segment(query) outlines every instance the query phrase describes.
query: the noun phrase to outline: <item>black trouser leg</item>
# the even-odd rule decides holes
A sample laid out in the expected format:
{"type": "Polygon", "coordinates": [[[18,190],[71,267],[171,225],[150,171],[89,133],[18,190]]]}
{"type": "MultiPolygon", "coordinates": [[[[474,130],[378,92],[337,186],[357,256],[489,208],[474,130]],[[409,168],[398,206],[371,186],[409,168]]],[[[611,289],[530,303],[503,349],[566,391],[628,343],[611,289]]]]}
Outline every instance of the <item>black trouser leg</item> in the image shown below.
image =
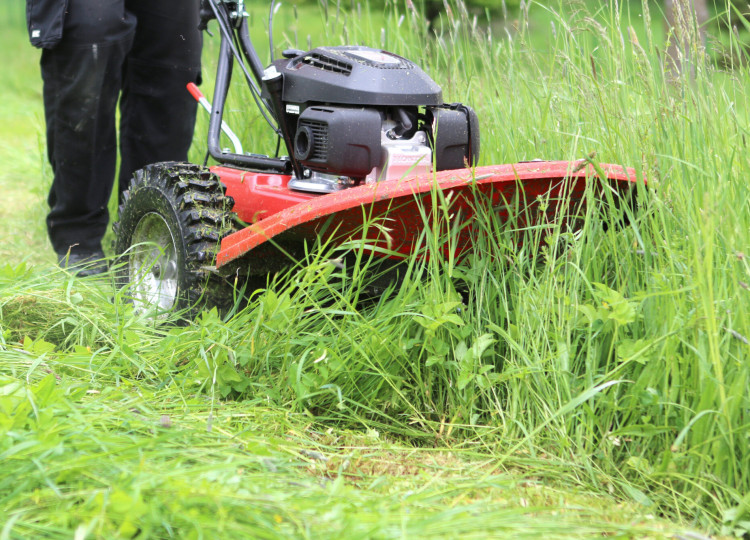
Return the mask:
{"type": "Polygon", "coordinates": [[[130,36],[117,41],[95,44],[62,44],[54,49],[43,51],[41,61],[49,159],[54,173],[54,177],[48,200],[51,209],[47,219],[48,233],[54,249],[60,255],[70,252],[91,253],[101,249],[101,243],[108,221],[107,205],[112,189],[116,159],[115,109],[121,82],[121,65],[131,46],[130,36]]]}
{"type": "Polygon", "coordinates": [[[123,72],[123,86],[120,107],[121,114],[120,137],[121,162],[119,180],[120,196],[127,187],[133,172],[150,163],[162,161],[185,161],[192,141],[197,105],[186,89],[187,82],[199,82],[202,37],[198,29],[199,0],[126,0],[126,8],[135,15],[138,21],[135,38],[123,72]]]}
{"type": "Polygon", "coordinates": [[[68,0],[62,39],[56,48],[43,51],[41,61],[49,157],[54,176],[49,198],[48,232],[54,249],[60,255],[68,252],[86,254],[99,250],[108,220],[107,206],[113,183],[117,151],[115,121],[116,103],[121,90],[121,166],[124,188],[134,170],[154,161],[186,160],[192,137],[196,106],[185,89],[187,82],[198,82],[200,71],[201,36],[198,30],[198,0],[68,0]]]}

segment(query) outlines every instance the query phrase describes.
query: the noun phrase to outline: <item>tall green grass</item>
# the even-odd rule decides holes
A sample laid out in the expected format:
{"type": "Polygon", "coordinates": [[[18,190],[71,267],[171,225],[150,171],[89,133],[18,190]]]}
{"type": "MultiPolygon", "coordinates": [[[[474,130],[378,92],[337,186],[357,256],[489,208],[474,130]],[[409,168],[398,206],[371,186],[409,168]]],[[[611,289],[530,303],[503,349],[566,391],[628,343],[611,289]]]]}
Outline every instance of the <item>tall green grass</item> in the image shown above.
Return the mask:
{"type": "Polygon", "coordinates": [[[480,222],[475,255],[458,266],[433,251],[429,264],[414,263],[405,283],[388,299],[361,312],[349,298],[357,288],[333,291],[322,261],[309,263],[288,282],[303,286],[260,297],[231,345],[218,364],[235,364],[243,375],[224,387],[254,394],[260,390],[319,416],[359,422],[419,439],[450,436],[487,445],[501,462],[518,452],[564,456],[593,483],[673,516],[689,516],[704,525],[744,531],[750,522],[748,355],[750,189],[747,182],[748,74],[744,68],[722,73],[696,49],[695,77],[668,78],[648,3],[613,3],[592,12],[583,2],[530,6],[549,22],[549,41],[539,44],[533,16],[524,10],[509,27],[483,25],[457,3],[433,36],[417,12],[392,2],[380,27],[367,18],[359,24],[346,17],[346,5],[328,9],[328,39],[335,41],[344,20],[348,41],[381,46],[418,61],[443,85],[446,100],[472,103],[482,120],[483,163],[500,163],[535,158],[575,160],[593,152],[596,160],[632,166],[650,182],[638,188],[638,210],[627,229],[590,218],[578,236],[559,231],[546,241],[565,244],[562,256],[531,257],[503,240],[507,230],[489,216],[480,222]],[[468,282],[468,303],[464,306],[450,275],[468,282]]]}
{"type": "MultiPolygon", "coordinates": [[[[389,2],[384,14],[359,5],[329,3],[312,44],[354,42],[387,48],[419,62],[443,87],[446,101],[469,102],[481,116],[483,165],[538,158],[574,160],[593,154],[593,161],[633,166],[649,183],[637,187],[637,205],[623,228],[622,211],[590,199],[583,228],[576,234],[554,225],[546,230],[499,222],[478,198],[474,254],[459,261],[437,247],[451,234],[450,203],[436,193],[425,201],[422,256],[403,262],[402,281],[377,298],[366,298],[368,251],[353,241],[344,271],[328,261],[341,255],[323,244],[257,294],[228,321],[209,311],[187,327],[173,328],[137,315],[106,284],[84,289],[73,279],[41,280],[26,270],[7,268],[1,277],[3,399],[0,418],[14,418],[0,449],[20,470],[0,486],[0,505],[27,536],[36,527],[51,534],[87,522],[100,535],[155,523],[211,535],[237,529],[259,535],[317,536],[315,527],[332,527],[350,536],[477,534],[502,522],[502,507],[484,500],[475,507],[465,491],[459,512],[436,515],[436,506],[458,503],[450,495],[459,483],[482,490],[517,469],[636,505],[640,510],[729,535],[750,532],[750,400],[748,396],[750,339],[750,186],[746,139],[750,120],[748,71],[721,72],[699,54],[694,79],[666,77],[658,19],[649,2],[612,3],[593,9],[581,2],[527,6],[515,19],[488,24],[455,4],[434,33],[407,4],[389,2]],[[407,519],[392,498],[377,506],[378,487],[363,492],[343,482],[295,485],[298,503],[282,495],[285,487],[268,478],[267,451],[276,470],[291,467],[284,459],[289,433],[302,434],[307,448],[343,428],[371,441],[397,441],[428,452],[435,447],[477,460],[469,478],[435,487],[408,507],[421,518],[407,519]],[[104,456],[91,478],[76,484],[38,464],[55,457],[78,472],[89,466],[82,452],[104,456]],[[207,521],[205,512],[235,511],[245,504],[264,508],[250,517],[207,521]],[[137,449],[149,436],[166,445],[140,466],[137,449]],[[259,491],[234,477],[237,467],[258,475],[259,491]],[[157,474],[174,454],[181,477],[157,474]],[[180,452],[180,445],[216,450],[200,456],[180,452]],[[187,426],[174,438],[169,430],[177,414],[187,426]],[[252,441],[255,431],[267,434],[273,445],[252,441]],[[161,491],[171,495],[149,506],[143,502],[161,491]],[[212,428],[218,417],[226,418],[220,437],[212,428]],[[96,435],[75,436],[93,421],[96,435]],[[370,521],[373,507],[385,517],[378,525],[370,521]],[[467,518],[476,510],[490,511],[485,519],[467,518]],[[45,374],[50,372],[62,379],[56,386],[45,374]],[[249,453],[234,447],[251,441],[249,453]]],[[[271,152],[275,143],[240,93],[232,103],[232,125],[271,152]]],[[[506,534],[561,534],[545,517],[538,530],[527,520],[506,534]]],[[[306,47],[305,25],[294,21],[285,31],[306,47]]],[[[346,478],[344,460],[322,476],[346,478]]],[[[205,148],[198,139],[192,154],[200,161],[205,148]]],[[[654,532],[649,527],[628,531],[635,536],[654,532]]],[[[503,496],[483,490],[490,502],[503,496]]],[[[598,524],[599,532],[623,532],[598,524]]],[[[209,44],[205,72],[211,73],[209,44]]],[[[337,444],[319,443],[326,452],[337,444]]]]}

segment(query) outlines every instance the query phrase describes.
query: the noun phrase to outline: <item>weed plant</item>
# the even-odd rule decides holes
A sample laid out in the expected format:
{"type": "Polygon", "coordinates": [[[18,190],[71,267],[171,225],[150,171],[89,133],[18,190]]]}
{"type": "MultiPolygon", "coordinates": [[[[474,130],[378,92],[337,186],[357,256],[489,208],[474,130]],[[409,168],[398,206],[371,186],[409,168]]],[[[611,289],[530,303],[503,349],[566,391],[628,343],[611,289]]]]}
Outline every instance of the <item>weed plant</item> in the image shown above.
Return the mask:
{"type": "MultiPolygon", "coordinates": [[[[590,526],[593,493],[704,530],[739,536],[750,532],[750,309],[750,224],[748,71],[718,72],[696,48],[694,76],[668,76],[649,2],[587,4],[577,1],[556,5],[524,4],[514,20],[477,20],[459,4],[450,3],[439,26],[431,29],[409,3],[388,2],[384,12],[361,4],[323,4],[322,21],[309,45],[357,43],[383,47],[416,61],[443,87],[445,100],[471,103],[481,118],[483,164],[538,158],[606,162],[631,166],[649,183],[637,185],[635,207],[621,207],[589,190],[580,231],[567,230],[559,219],[541,228],[519,218],[499,221],[491,203],[476,197],[472,254],[456,259],[440,246],[456,237],[451,202],[436,191],[425,199],[418,253],[399,266],[401,280],[375,298],[365,296],[378,271],[368,254],[388,248],[351,241],[342,267],[329,262],[342,254],[323,242],[227,318],[207,311],[185,328],[140,316],[107,284],[88,286],[61,274],[46,280],[32,268],[8,266],[0,274],[2,342],[0,346],[1,511],[8,515],[2,534],[60,536],[71,530],[103,536],[242,533],[259,537],[340,535],[358,537],[487,535],[582,536],[592,532],[658,536],[662,529],[643,518],[623,526],[613,510],[590,526]],[[401,491],[394,470],[365,470],[359,447],[389,451],[393,442],[413,447],[419,457],[451,455],[457,462],[423,470],[401,491]],[[576,510],[557,494],[527,498],[511,511],[502,502],[510,473],[526,470],[552,487],[563,484],[585,491],[576,510]],[[560,519],[542,511],[545,497],[559,498],[560,519]]],[[[236,84],[229,121],[249,141],[264,141],[256,151],[273,152],[275,142],[236,84]]],[[[295,9],[279,43],[307,47],[295,9]]],[[[206,146],[198,139],[190,156],[201,162],[206,146]]],[[[411,467],[410,459],[400,452],[389,465],[411,467]]],[[[387,219],[368,226],[388,228],[387,219]]]]}

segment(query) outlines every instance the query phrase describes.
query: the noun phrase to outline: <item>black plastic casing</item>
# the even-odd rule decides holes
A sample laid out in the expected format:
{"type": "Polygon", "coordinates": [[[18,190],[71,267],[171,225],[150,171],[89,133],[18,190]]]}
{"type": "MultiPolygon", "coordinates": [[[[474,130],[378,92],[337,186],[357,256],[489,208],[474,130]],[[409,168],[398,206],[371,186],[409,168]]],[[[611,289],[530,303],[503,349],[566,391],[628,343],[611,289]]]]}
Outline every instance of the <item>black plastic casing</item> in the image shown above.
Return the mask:
{"type": "Polygon", "coordinates": [[[275,61],[274,66],[284,77],[283,101],[287,103],[320,103],[361,106],[433,106],[442,104],[442,89],[416,65],[410,61],[392,53],[362,46],[318,47],[294,58],[275,61]]]}
{"type": "Polygon", "coordinates": [[[478,117],[472,108],[462,104],[452,104],[427,109],[430,128],[428,132],[433,145],[436,170],[449,170],[465,168],[467,166],[474,166],[478,163],[480,149],[479,126],[478,117]]]}
{"type": "Polygon", "coordinates": [[[304,166],[320,172],[355,177],[365,177],[381,160],[381,130],[382,118],[379,112],[374,109],[320,106],[310,106],[300,116],[294,142],[294,157],[304,166]]]}

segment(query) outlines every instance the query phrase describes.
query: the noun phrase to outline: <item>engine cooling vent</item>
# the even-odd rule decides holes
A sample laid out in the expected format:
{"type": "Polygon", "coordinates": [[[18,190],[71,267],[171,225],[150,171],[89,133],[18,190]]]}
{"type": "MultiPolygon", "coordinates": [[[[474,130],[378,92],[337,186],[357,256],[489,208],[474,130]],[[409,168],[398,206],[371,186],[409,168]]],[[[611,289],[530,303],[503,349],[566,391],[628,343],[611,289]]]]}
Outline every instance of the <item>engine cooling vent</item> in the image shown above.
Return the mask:
{"type": "Polygon", "coordinates": [[[317,53],[311,53],[303,58],[302,63],[323,70],[348,76],[352,73],[353,66],[350,63],[317,53]]]}
{"type": "Polygon", "coordinates": [[[306,126],[311,130],[312,134],[311,140],[312,148],[308,159],[323,162],[327,161],[328,157],[328,146],[329,140],[328,129],[328,125],[323,122],[305,120],[300,123],[300,127],[306,126]]]}
{"type": "Polygon", "coordinates": [[[301,112],[292,147],[294,158],[305,167],[313,171],[354,178],[363,178],[372,171],[373,167],[381,162],[382,117],[380,111],[375,108],[324,106],[310,106],[301,112]]]}

